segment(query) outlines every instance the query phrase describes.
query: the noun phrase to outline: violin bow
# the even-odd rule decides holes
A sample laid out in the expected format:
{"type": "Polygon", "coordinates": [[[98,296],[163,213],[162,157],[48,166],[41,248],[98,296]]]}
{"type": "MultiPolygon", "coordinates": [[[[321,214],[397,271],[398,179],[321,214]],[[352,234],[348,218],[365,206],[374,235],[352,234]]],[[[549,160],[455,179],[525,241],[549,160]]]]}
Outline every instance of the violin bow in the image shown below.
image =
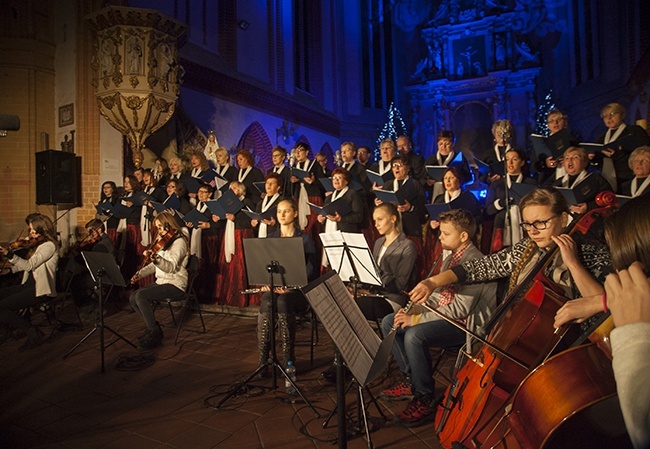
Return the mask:
{"type": "MultiPolygon", "coordinates": [[[[488,341],[474,332],[468,329],[439,311],[425,303],[419,304],[419,305],[451,324],[468,335],[486,345],[514,363],[529,371],[530,367],[515,357],[510,355],[505,351],[488,341]]],[[[463,351],[464,355],[477,364],[481,365],[482,363],[467,352],[463,351]]]]}

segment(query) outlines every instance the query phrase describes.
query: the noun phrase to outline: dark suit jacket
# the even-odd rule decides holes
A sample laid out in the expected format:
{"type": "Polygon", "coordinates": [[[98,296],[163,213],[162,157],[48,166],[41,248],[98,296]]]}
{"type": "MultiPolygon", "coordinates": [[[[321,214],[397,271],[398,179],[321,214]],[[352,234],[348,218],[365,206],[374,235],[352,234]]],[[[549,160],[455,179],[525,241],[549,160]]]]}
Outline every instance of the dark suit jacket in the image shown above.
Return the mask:
{"type": "MultiPolygon", "coordinates": [[[[597,194],[603,191],[612,191],[612,187],[607,180],[597,173],[591,173],[578,184],[572,187],[573,190],[579,193],[583,200],[587,205],[589,211],[598,207],[595,202],[595,198],[597,194]]],[[[558,179],[553,184],[553,186],[562,187],[562,179],[558,179]]]]}
{"type": "MultiPolygon", "coordinates": [[[[620,195],[629,196],[633,195],[632,194],[631,189],[631,185],[633,180],[632,179],[628,181],[627,181],[620,185],[619,192],[620,195]]],[[[650,186],[648,186],[641,194],[641,196],[647,195],[650,194],[650,186]]],[[[643,179],[638,182],[638,186],[637,188],[641,186],[641,185],[644,181],[644,179],[643,179]]]]}
{"type": "MultiPolygon", "coordinates": [[[[616,142],[625,138],[637,143],[634,146],[650,145],[650,137],[644,129],[637,125],[626,125],[621,134],[616,141],[612,142],[607,145],[617,149],[611,158],[614,166],[618,184],[632,179],[634,175],[628,164],[628,160],[631,153],[635,149],[628,145],[621,150],[618,149],[616,142]]],[[[596,143],[603,143],[605,138],[606,132],[596,138],[596,143]]],[[[600,152],[595,159],[603,158],[600,152]]],[[[601,161],[596,161],[597,164],[601,161]]]]}
{"type": "MultiPolygon", "coordinates": [[[[479,203],[475,196],[471,192],[467,191],[462,191],[458,198],[462,198],[465,202],[465,203],[470,205],[467,209],[475,218],[479,225],[481,221],[481,215],[482,211],[479,203]]],[[[445,197],[444,193],[437,196],[432,203],[437,204],[441,204],[445,202],[445,197]]]]}
{"type": "Polygon", "coordinates": [[[254,185],[255,182],[264,182],[265,178],[261,170],[256,167],[252,167],[252,168],[248,174],[242,182],[246,188],[246,193],[245,197],[251,200],[255,206],[260,202],[261,198],[261,194],[257,188],[254,185]]]}
{"type": "MultiPolygon", "coordinates": [[[[391,169],[382,175],[384,182],[388,182],[394,179],[394,175],[391,169]]],[[[372,164],[369,170],[373,171],[377,173],[380,173],[379,164],[379,162],[375,162],[377,163],[372,164]]]]}
{"type": "MultiPolygon", "coordinates": [[[[379,264],[379,269],[383,286],[382,288],[370,288],[371,292],[385,296],[392,301],[404,306],[409,298],[401,292],[411,288],[414,284],[416,272],[415,267],[415,263],[417,256],[417,249],[415,243],[404,235],[404,233],[401,233],[387,248],[379,264]]],[[[373,256],[376,261],[378,259],[382,246],[386,240],[385,236],[381,236],[375,243],[373,250],[373,256]]]]}
{"type": "MultiPolygon", "coordinates": [[[[506,189],[505,178],[500,178],[489,185],[486,201],[486,213],[490,216],[495,216],[495,225],[498,227],[503,227],[506,213],[505,209],[506,189]],[[495,204],[495,201],[499,201],[500,210],[495,204]]],[[[534,179],[525,176],[522,181],[523,184],[533,185],[537,184],[534,179]]]]}
{"type": "MultiPolygon", "coordinates": [[[[282,193],[281,197],[291,197],[292,188],[291,181],[291,168],[285,165],[282,171],[279,175],[283,181],[282,193]]],[[[274,172],[275,167],[273,167],[267,171],[267,176],[274,172]]]]}
{"type": "MultiPolygon", "coordinates": [[[[271,209],[278,206],[276,205],[283,199],[283,195],[279,195],[269,206],[267,210],[271,209]]],[[[278,229],[278,225],[276,221],[276,225],[274,226],[267,225],[267,236],[273,232],[278,229]]],[[[255,212],[260,213],[262,212],[263,200],[260,200],[255,209],[255,212]]],[[[255,226],[255,232],[257,237],[258,234],[259,222],[256,228],[255,226]]],[[[288,171],[287,169],[282,171],[288,171]]]]}
{"type": "MultiPolygon", "coordinates": [[[[409,236],[422,237],[422,225],[426,220],[426,214],[425,197],[421,184],[412,178],[409,178],[404,185],[410,193],[406,199],[412,206],[411,210],[402,213],[402,225],[404,233],[409,236]]],[[[384,184],[383,189],[392,191],[393,187],[393,180],[384,184]]]]}
{"type": "MultiPolygon", "coordinates": [[[[350,232],[359,233],[363,220],[363,205],[360,194],[349,187],[348,190],[340,199],[347,202],[350,206],[351,210],[348,214],[341,216],[341,220],[338,224],[338,230],[345,232],[350,232]]],[[[331,203],[332,195],[329,195],[324,201],[324,205],[327,205],[331,203]]]]}
{"type": "MultiPolygon", "coordinates": [[[[300,186],[302,183],[305,187],[308,197],[317,197],[324,198],[324,190],[321,183],[318,180],[319,178],[326,177],[320,165],[317,161],[310,161],[307,172],[314,174],[314,182],[310,184],[305,182],[301,179],[297,182],[293,184],[293,197],[297,199],[299,195],[300,191],[300,186]]],[[[301,163],[301,168],[303,165],[301,163]]]]}
{"type": "Polygon", "coordinates": [[[411,150],[406,155],[409,161],[410,167],[410,176],[415,179],[422,184],[422,180],[426,178],[425,162],[424,158],[420,155],[411,150]]]}

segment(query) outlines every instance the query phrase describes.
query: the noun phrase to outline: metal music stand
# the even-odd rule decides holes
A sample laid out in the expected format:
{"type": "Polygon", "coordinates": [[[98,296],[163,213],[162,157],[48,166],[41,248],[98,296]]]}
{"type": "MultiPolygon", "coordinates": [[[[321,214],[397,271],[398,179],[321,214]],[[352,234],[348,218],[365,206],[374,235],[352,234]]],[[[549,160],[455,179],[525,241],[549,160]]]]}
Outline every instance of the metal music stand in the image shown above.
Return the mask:
{"type": "MultiPolygon", "coordinates": [[[[264,368],[270,367],[272,371],[272,390],[278,389],[276,367],[291,384],[301,398],[312,410],[317,418],[321,416],[288,374],[277,358],[275,339],[275,315],[277,311],[277,299],[275,287],[301,287],[307,284],[306,262],[304,256],[303,241],[301,237],[294,237],[290,238],[248,238],[243,240],[244,251],[249,285],[269,285],[272,297],[271,301],[270,328],[269,338],[271,348],[269,358],[265,363],[261,365],[242,382],[247,386],[264,368]]],[[[237,393],[238,388],[232,388],[213,408],[218,410],[226,401],[237,393]]]]}
{"type": "MultiPolygon", "coordinates": [[[[366,438],[369,449],[373,447],[371,439],[363,390],[369,391],[367,385],[381,375],[387,365],[395,337],[395,332],[390,332],[382,341],[372,329],[336,272],[332,270],[301,289],[317,314],[334,343],[339,361],[337,365],[337,400],[338,422],[338,440],[339,448],[346,448],[348,439],[345,405],[345,390],[341,357],[345,359],[357,385],[359,415],[358,420],[363,419],[366,438]]],[[[385,418],[374,398],[373,402],[381,414],[385,418]]],[[[322,426],[327,426],[327,420],[322,426]]]]}
{"type": "Polygon", "coordinates": [[[87,251],[82,251],[81,254],[91,275],[98,293],[99,311],[99,321],[95,323],[94,328],[63,356],[63,360],[69,356],[95,332],[99,329],[100,333],[101,373],[105,373],[105,349],[120,339],[124,341],[135,348],[136,346],[124,337],[108,326],[104,325],[103,306],[103,285],[120,286],[125,287],[126,283],[112,255],[108,253],[87,251]],[[105,335],[104,330],[107,330],[119,338],[105,345],[105,335]]]}
{"type": "MultiPolygon", "coordinates": [[[[342,279],[349,279],[353,289],[353,298],[356,305],[359,283],[382,286],[379,270],[363,234],[337,232],[319,234],[331,265],[338,272],[342,279]]],[[[365,432],[369,449],[373,447],[365,404],[364,388],[369,396],[370,402],[374,404],[383,420],[386,421],[386,417],[379,406],[374,396],[366,384],[374,379],[369,380],[353,375],[353,380],[345,388],[345,376],[343,366],[343,358],[336,344],[334,362],[336,369],[337,403],[324,422],[323,427],[327,426],[334,413],[338,413],[339,440],[347,434],[345,394],[356,382],[357,408],[357,420],[352,429],[355,435],[365,432]],[[363,418],[363,426],[360,425],[363,418]],[[341,429],[345,429],[342,433],[341,429]]],[[[392,344],[385,343],[383,347],[387,363],[392,344]]],[[[380,371],[374,371],[373,376],[378,375],[380,371]]],[[[375,366],[385,366],[385,364],[379,364],[375,366]]]]}

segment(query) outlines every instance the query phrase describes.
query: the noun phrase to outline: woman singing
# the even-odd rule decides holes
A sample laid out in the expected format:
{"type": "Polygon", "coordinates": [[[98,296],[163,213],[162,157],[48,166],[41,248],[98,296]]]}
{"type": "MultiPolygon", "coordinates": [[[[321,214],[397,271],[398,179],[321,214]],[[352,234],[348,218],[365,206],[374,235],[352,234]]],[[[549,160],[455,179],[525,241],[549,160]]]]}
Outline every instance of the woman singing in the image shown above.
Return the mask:
{"type": "Polygon", "coordinates": [[[152,302],[167,299],[178,299],[182,296],[187,286],[188,274],[186,267],[188,260],[188,242],[173,216],[167,212],[161,212],[154,220],[154,225],[157,231],[157,242],[161,247],[156,253],[151,249],[145,250],[143,254],[145,258],[150,258],[151,262],[137,271],[130,280],[133,285],[142,278],[155,273],[156,283],[138,289],[130,296],[129,301],[134,310],[144,321],[147,327],[146,332],[137,340],[139,349],[151,349],[160,345],[164,334],[159,324],[155,319],[152,302]]]}
{"type": "Polygon", "coordinates": [[[11,329],[27,331],[27,340],[20,350],[35,348],[42,343],[45,337],[43,332],[18,313],[21,309],[35,305],[43,301],[44,297],[56,297],[56,275],[59,245],[56,238],[56,230],[51,220],[46,216],[39,214],[29,214],[25,220],[29,228],[29,236],[27,240],[34,242],[42,241],[27,259],[17,256],[4,247],[0,247],[0,253],[9,258],[12,272],[24,271],[23,278],[21,284],[0,289],[0,342],[6,341],[11,335],[11,329]]]}
{"type": "MultiPolygon", "coordinates": [[[[277,320],[280,340],[282,344],[283,363],[285,366],[288,361],[295,361],[294,349],[295,345],[296,311],[305,310],[307,306],[307,302],[303,294],[298,290],[291,290],[277,287],[277,320]]],[[[277,218],[280,228],[269,235],[269,238],[302,237],[308,279],[312,279],[314,254],[315,252],[314,243],[310,235],[300,230],[297,220],[298,216],[298,207],[293,199],[282,199],[278,205],[277,210],[277,218]]],[[[262,295],[258,318],[258,331],[259,364],[266,364],[269,358],[270,346],[269,333],[272,294],[269,290],[262,295]]],[[[261,373],[262,377],[269,377],[268,364],[261,373]]]]}
{"type": "Polygon", "coordinates": [[[491,252],[497,252],[505,246],[510,246],[524,238],[519,225],[521,221],[519,206],[507,200],[513,196],[510,192],[513,184],[520,183],[533,185],[537,184],[529,175],[525,152],[518,148],[510,148],[505,155],[507,176],[499,179],[489,185],[486,203],[486,215],[494,217],[494,224],[492,235],[491,252]]]}

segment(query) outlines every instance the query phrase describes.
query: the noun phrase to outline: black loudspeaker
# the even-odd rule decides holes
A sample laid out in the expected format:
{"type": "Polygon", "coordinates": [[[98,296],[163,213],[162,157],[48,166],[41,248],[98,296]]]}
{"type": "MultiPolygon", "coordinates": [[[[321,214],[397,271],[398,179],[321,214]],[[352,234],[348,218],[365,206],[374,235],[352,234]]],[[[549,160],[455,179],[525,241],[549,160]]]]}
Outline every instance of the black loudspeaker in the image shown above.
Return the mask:
{"type": "Polygon", "coordinates": [[[81,158],[72,153],[55,150],[48,150],[36,153],[36,204],[63,205],[81,206],[81,158]]]}

